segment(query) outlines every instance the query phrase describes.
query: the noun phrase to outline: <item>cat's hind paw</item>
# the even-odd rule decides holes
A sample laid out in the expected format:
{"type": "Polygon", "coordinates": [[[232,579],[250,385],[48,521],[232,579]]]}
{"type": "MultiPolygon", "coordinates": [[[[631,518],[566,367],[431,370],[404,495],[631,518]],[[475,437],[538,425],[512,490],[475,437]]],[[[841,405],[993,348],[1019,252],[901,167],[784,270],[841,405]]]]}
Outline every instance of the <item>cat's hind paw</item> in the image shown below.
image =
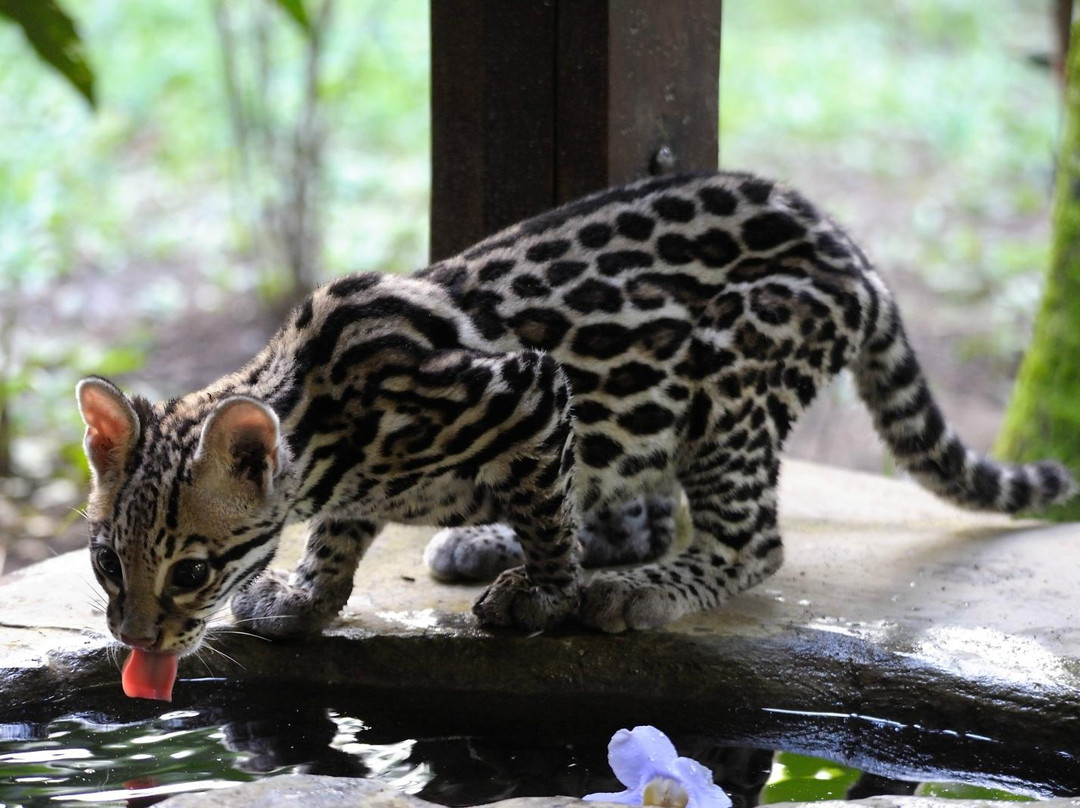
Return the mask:
{"type": "Polygon", "coordinates": [[[500,572],[522,564],[521,548],[511,528],[504,525],[491,525],[450,528],[439,531],[430,541],[424,551],[424,561],[434,579],[444,582],[477,581],[492,581],[500,572]]]}
{"type": "Polygon", "coordinates": [[[231,608],[239,628],[271,639],[292,639],[317,634],[336,615],[336,611],[331,610],[320,600],[314,599],[309,591],[290,584],[288,574],[278,569],[264,573],[232,598],[231,608]]]}
{"type": "Polygon", "coordinates": [[[527,576],[523,566],[503,571],[474,604],[473,611],[483,625],[490,627],[508,627],[531,631],[540,631],[562,622],[577,612],[580,601],[580,583],[576,580],[567,584],[534,584],[527,576]]]}

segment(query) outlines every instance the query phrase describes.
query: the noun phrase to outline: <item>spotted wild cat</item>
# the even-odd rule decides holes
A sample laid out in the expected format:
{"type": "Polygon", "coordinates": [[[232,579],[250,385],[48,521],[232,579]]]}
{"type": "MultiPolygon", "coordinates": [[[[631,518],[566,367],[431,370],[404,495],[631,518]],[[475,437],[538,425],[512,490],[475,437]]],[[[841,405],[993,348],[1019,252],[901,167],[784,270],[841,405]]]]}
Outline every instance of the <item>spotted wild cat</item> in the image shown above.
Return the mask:
{"type": "Polygon", "coordinates": [[[718,604],[776,571],[783,557],[776,512],[780,449],[793,423],[823,385],[846,366],[899,464],[928,489],[965,507],[1015,512],[1059,501],[1074,493],[1072,478],[1057,464],[1000,465],[965,448],[934,403],[906,338],[893,299],[861,251],[833,221],[792,190],[744,173],[658,178],[602,192],[507,229],[461,254],[406,277],[370,273],[342,278],[314,292],[248,366],[190,395],[153,405],[93,376],[77,387],[94,481],[89,510],[93,566],[109,597],[108,626],[123,643],[157,653],[185,653],[199,646],[208,619],[227,603],[258,632],[287,637],[321,630],[346,604],[360,557],[387,521],[443,525],[424,556],[439,579],[496,577],[473,609],[483,624],[537,630],[573,616],[603,631],[648,628],[718,604]],[[307,519],[310,533],[303,559],[292,576],[266,572],[284,524],[307,519]],[[688,546],[670,555],[675,503],[682,492],[689,502],[693,531],[688,546]],[[642,562],[629,570],[599,572],[584,584],[580,565],[642,562]]]}

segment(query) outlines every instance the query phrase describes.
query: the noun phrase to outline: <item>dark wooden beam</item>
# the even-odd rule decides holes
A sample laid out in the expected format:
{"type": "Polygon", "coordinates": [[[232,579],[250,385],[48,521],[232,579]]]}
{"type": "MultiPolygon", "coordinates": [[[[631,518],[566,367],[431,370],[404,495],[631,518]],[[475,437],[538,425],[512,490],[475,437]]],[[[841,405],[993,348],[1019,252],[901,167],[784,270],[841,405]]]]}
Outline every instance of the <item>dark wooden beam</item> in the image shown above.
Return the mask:
{"type": "Polygon", "coordinates": [[[720,33],[720,0],[431,0],[432,78],[432,260],[447,257],[507,225],[597,189],[656,173],[716,168],[717,162],[717,119],[720,33]]]}
{"type": "Polygon", "coordinates": [[[558,34],[556,140],[556,203],[566,202],[603,187],[627,182],[652,174],[712,169],[718,165],[718,121],[721,8],[720,0],[561,0],[558,9],[558,34]]]}
{"type": "Polygon", "coordinates": [[[431,255],[433,260],[450,255],[511,223],[551,206],[554,170],[554,79],[552,68],[555,45],[555,0],[431,0],[432,83],[432,200],[431,255]]]}

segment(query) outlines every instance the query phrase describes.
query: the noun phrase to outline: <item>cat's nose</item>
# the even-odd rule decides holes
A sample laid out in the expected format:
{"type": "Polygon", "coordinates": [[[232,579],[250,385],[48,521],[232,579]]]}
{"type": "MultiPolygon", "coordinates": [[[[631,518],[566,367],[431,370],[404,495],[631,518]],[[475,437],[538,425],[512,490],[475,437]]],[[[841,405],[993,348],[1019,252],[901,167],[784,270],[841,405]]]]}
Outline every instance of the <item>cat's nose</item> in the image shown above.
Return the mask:
{"type": "Polygon", "coordinates": [[[134,636],[121,633],[120,638],[124,644],[132,648],[143,650],[147,650],[151,649],[158,639],[157,636],[134,636]]]}

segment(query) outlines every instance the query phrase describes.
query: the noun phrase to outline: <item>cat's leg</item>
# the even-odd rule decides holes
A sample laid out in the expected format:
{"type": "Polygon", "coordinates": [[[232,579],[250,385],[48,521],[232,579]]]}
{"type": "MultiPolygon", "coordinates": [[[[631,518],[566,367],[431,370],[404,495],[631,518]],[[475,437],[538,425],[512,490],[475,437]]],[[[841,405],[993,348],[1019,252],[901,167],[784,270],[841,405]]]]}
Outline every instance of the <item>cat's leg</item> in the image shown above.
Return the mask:
{"type": "MultiPolygon", "coordinates": [[[[584,568],[643,562],[655,559],[668,550],[675,538],[676,495],[669,490],[651,492],[614,506],[604,506],[583,515],[577,537],[580,545],[577,551],[584,568]]],[[[523,564],[524,560],[517,537],[509,526],[500,524],[445,528],[431,539],[424,552],[424,561],[433,577],[444,582],[492,581],[502,571],[523,564]]]]}
{"type": "Polygon", "coordinates": [[[767,427],[762,426],[762,441],[748,441],[744,432],[739,438],[739,446],[758,443],[758,448],[748,453],[731,448],[722,438],[699,446],[679,477],[690,504],[693,532],[689,546],[671,559],[630,570],[598,573],[586,586],[580,617],[585,624],[610,632],[658,627],[682,616],[719,605],[735,593],[753,585],[776,570],[782,561],[782,546],[777,527],[776,498],[778,462],[767,427]]]}
{"type": "Polygon", "coordinates": [[[231,606],[238,623],[255,633],[274,638],[296,637],[317,633],[339,613],[349,598],[357,565],[381,527],[380,523],[362,519],[317,518],[311,522],[304,554],[295,571],[289,574],[279,571],[266,572],[234,597],[231,606]]]}
{"type": "Polygon", "coordinates": [[[602,506],[583,515],[579,537],[582,547],[582,564],[586,567],[594,567],[643,562],[655,559],[668,550],[674,541],[676,532],[677,495],[670,489],[650,491],[631,500],[611,506],[602,506]]]}
{"type": "Polygon", "coordinates": [[[511,626],[528,630],[541,630],[576,613],[580,600],[581,575],[575,551],[577,520],[572,503],[574,455],[569,385],[563,372],[551,357],[532,350],[506,356],[498,374],[512,387],[515,410],[507,414],[488,446],[507,447],[491,454],[478,469],[477,483],[487,486],[499,503],[500,518],[517,536],[523,556],[523,565],[503,571],[475,603],[473,610],[482,623],[491,626],[511,626]]]}

